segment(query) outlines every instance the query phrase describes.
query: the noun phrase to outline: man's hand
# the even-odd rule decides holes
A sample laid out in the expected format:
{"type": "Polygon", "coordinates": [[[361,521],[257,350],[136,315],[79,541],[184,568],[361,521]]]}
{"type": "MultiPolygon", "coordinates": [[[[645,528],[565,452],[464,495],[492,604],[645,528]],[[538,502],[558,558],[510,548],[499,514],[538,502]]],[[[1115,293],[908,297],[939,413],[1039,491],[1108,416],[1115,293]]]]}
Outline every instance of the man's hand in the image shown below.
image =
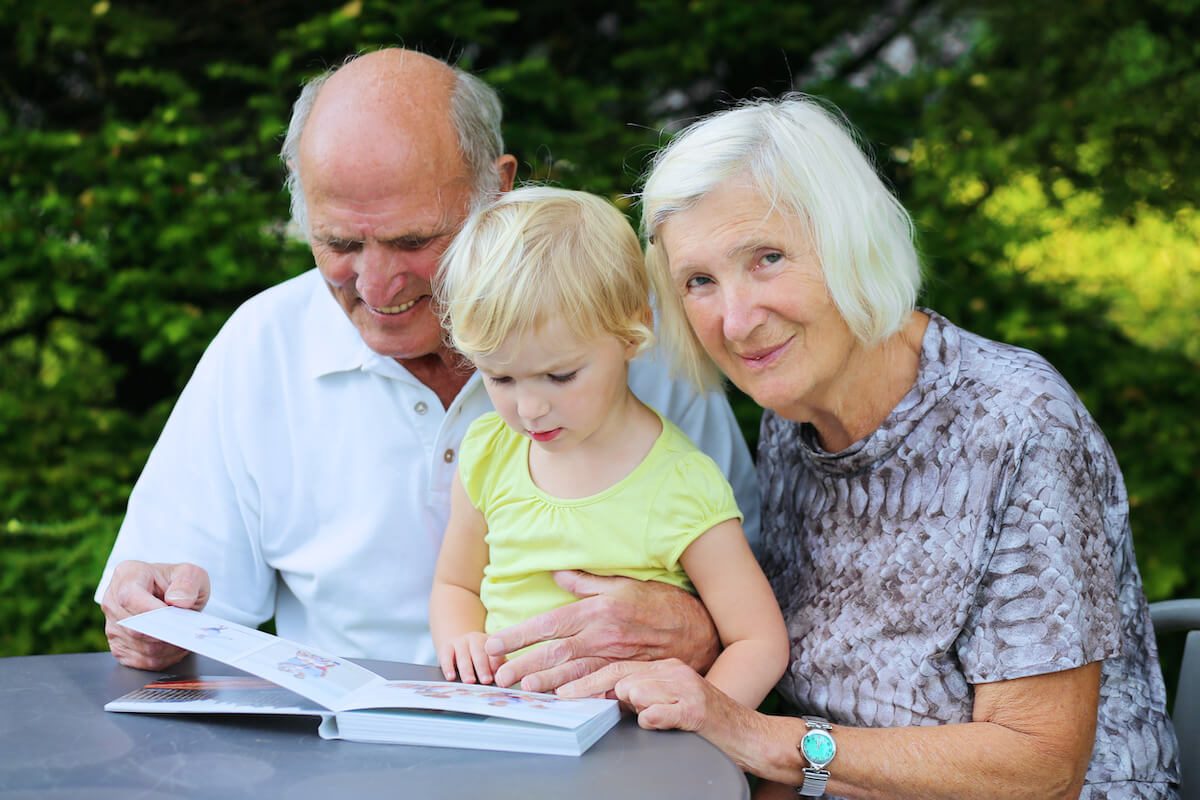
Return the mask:
{"type": "Polygon", "coordinates": [[[562,684],[578,679],[614,661],[645,661],[677,657],[698,671],[706,671],[719,653],[720,644],[714,624],[700,600],[686,591],[658,581],[641,581],[620,577],[603,577],[575,571],[554,572],[555,583],[582,599],[495,633],[486,643],[486,653],[497,657],[539,642],[549,643],[509,660],[495,672],[496,685],[510,686],[520,681],[521,688],[530,691],[551,691],[562,684]]]}
{"type": "Polygon", "coordinates": [[[153,564],[136,561],[124,561],[116,567],[101,603],[106,619],[105,631],[113,655],[125,666],[148,670],[160,670],[177,662],[186,655],[187,651],[133,631],[117,623],[124,618],[168,605],[201,611],[209,600],[210,584],[206,570],[191,564],[153,564]]]}

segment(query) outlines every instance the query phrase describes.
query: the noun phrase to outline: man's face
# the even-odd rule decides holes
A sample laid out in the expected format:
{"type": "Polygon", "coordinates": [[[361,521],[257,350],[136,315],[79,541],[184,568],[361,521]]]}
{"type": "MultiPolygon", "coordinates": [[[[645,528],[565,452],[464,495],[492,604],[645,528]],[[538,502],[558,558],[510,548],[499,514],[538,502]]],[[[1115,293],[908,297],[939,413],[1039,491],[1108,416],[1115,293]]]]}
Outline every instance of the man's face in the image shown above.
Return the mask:
{"type": "Polygon", "coordinates": [[[438,155],[436,144],[427,152],[395,153],[394,163],[373,159],[347,165],[340,159],[301,159],[301,176],[306,192],[311,247],[317,265],[334,295],[370,349],[402,361],[416,359],[443,351],[442,331],[432,301],[431,283],[442,254],[466,217],[472,192],[460,159],[438,155]]]}

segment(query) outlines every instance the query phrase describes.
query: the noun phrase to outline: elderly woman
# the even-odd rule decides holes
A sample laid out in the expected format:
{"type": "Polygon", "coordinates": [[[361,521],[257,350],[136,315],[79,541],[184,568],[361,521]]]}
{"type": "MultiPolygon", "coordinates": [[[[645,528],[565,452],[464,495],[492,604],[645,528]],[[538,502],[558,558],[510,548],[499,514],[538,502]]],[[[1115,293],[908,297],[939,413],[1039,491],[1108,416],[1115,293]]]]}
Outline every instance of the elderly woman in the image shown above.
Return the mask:
{"type": "Polygon", "coordinates": [[[928,309],[914,308],[920,274],[908,215],[876,175],[843,121],[813,99],[795,95],[725,111],[694,124],[659,154],[642,197],[649,265],[656,281],[663,335],[694,379],[712,386],[719,370],[765,409],[759,453],[764,563],[789,626],[792,661],[778,688],[794,716],[766,716],[734,703],[681,663],[615,664],[560,690],[576,695],[609,688],[638,710],[643,727],[693,729],[723,749],[744,769],[765,779],[761,795],[795,785],[799,794],[863,798],[1160,798],[1177,796],[1178,760],[1148,610],[1134,556],[1122,476],[1103,434],[1065,380],[1033,352],[980,338],[928,309]]]}

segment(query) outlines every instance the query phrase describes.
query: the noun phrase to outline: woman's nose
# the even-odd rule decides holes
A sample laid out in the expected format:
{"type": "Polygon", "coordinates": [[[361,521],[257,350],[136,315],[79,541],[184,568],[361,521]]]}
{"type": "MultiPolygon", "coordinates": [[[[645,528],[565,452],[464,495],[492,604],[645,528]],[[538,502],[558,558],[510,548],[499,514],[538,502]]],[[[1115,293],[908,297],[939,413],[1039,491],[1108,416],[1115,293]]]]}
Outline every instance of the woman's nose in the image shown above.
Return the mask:
{"type": "Polygon", "coordinates": [[[723,332],[726,339],[732,341],[744,341],[750,338],[756,329],[763,324],[767,314],[754,287],[738,283],[725,286],[722,299],[722,317],[723,332]]]}

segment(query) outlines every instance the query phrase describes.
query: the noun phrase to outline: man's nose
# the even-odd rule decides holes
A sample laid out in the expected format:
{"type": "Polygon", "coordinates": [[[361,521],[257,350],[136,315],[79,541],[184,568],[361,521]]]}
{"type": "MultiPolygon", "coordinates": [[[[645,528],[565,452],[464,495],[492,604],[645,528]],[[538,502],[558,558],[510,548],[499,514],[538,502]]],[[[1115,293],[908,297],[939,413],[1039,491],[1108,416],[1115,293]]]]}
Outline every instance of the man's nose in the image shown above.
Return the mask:
{"type": "Polygon", "coordinates": [[[402,254],[393,249],[376,242],[368,241],[363,246],[356,260],[356,273],[355,286],[357,294],[365,302],[373,306],[385,306],[404,288],[406,272],[403,268],[402,254]]]}

